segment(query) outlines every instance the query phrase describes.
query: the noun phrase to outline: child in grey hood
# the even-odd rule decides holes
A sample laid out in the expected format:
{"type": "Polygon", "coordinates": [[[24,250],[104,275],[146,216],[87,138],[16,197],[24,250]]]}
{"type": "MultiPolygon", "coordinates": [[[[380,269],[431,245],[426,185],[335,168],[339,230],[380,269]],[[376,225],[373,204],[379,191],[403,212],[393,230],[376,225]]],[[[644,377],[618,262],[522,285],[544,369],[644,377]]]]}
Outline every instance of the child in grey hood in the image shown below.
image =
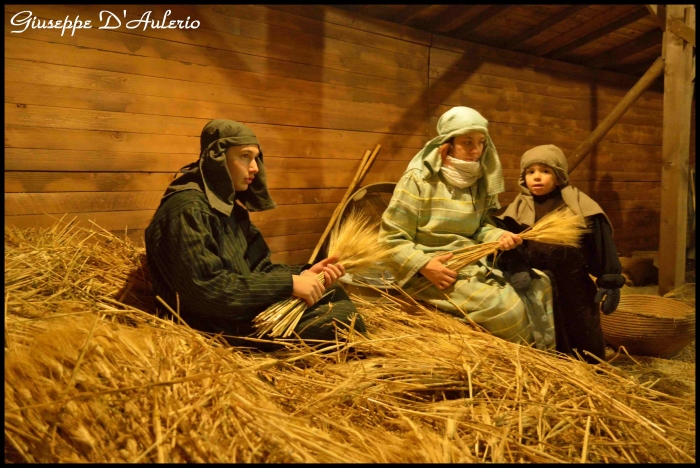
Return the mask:
{"type": "Polygon", "coordinates": [[[532,225],[548,213],[565,206],[574,213],[585,218],[592,232],[585,235],[580,248],[554,246],[526,240],[517,250],[504,252],[498,262],[499,267],[508,272],[521,289],[528,289],[530,267],[549,272],[554,290],[554,319],[557,350],[575,356],[574,349],[589,363],[598,363],[596,359],[583,352],[586,351],[601,359],[605,358],[605,345],[600,320],[599,307],[606,315],[614,312],[620,301],[620,289],[625,282],[613,237],[611,224],[600,206],[588,196],[568,183],[568,165],[564,153],[555,145],[542,145],[528,150],[521,158],[519,183],[521,192],[502,214],[493,220],[499,227],[518,233],[532,225]],[[597,278],[595,284],[589,274],[597,278]]]}

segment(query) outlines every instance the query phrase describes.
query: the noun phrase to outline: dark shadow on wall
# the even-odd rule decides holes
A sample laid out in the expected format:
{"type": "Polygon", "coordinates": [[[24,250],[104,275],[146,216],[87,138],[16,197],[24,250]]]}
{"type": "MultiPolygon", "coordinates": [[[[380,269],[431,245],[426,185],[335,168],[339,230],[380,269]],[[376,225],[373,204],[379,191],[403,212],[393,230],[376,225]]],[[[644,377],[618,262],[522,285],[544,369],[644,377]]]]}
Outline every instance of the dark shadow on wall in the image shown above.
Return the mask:
{"type": "Polygon", "coordinates": [[[599,179],[594,181],[592,185],[594,188],[589,195],[605,210],[614,210],[621,209],[620,197],[617,191],[613,190],[613,178],[609,174],[605,174],[599,179]],[[602,196],[597,196],[597,194],[605,194],[602,196]]]}
{"type": "MultiPolygon", "coordinates": [[[[590,194],[588,194],[591,198],[599,204],[607,215],[612,209],[619,212],[622,208],[619,193],[614,188],[612,175],[604,174],[599,180],[595,180],[591,185],[592,189],[590,194]]],[[[628,242],[623,239],[618,238],[614,235],[618,254],[622,256],[627,256],[631,255],[632,250],[640,250],[627,247],[628,242]]],[[[610,215],[608,215],[613,228],[613,233],[627,232],[633,229],[633,226],[625,226],[610,219],[610,215]]]]}
{"type": "MultiPolygon", "coordinates": [[[[479,67],[484,62],[484,58],[470,56],[466,53],[449,68],[447,72],[438,79],[431,78],[430,59],[430,55],[434,49],[431,35],[431,45],[428,46],[429,52],[429,57],[427,65],[428,84],[425,88],[417,102],[424,102],[426,107],[424,122],[427,126],[429,133],[426,142],[436,135],[436,129],[431,127],[431,118],[432,114],[431,109],[435,106],[441,105],[447,97],[455,91],[474,74],[479,67]],[[468,64],[468,69],[459,69],[459,64],[468,64]],[[440,86],[445,83],[450,84],[444,87],[440,86]],[[441,92],[436,90],[441,88],[441,92]]],[[[412,117],[410,112],[406,110],[403,115],[399,118],[391,129],[390,133],[411,133],[416,131],[421,124],[412,117]]],[[[461,105],[470,106],[470,103],[465,102],[461,105]]]]}
{"type": "MultiPolygon", "coordinates": [[[[598,104],[597,85],[595,81],[590,84],[590,119],[589,132],[593,132],[598,125],[598,104]]],[[[591,150],[590,154],[586,157],[590,159],[589,169],[592,181],[598,179],[592,176],[596,175],[597,167],[597,152],[598,148],[596,144],[591,150]]]]}

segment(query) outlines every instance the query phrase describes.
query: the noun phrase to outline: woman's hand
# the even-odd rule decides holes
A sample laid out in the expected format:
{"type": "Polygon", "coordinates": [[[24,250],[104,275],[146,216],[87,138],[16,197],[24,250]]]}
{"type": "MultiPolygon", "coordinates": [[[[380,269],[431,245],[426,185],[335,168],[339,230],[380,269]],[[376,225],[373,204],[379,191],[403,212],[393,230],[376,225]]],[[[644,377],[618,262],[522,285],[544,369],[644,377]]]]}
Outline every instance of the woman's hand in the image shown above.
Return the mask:
{"type": "Polygon", "coordinates": [[[306,301],[309,306],[311,306],[320,300],[326,288],[316,279],[314,274],[307,275],[303,275],[309,271],[308,269],[300,275],[292,275],[293,281],[293,290],[292,295],[306,301]]]}
{"type": "Polygon", "coordinates": [[[434,257],[429,261],[427,265],[420,269],[420,273],[440,289],[445,289],[452,285],[456,281],[457,273],[442,265],[454,255],[451,252],[443,255],[434,257]]]}
{"type": "Polygon", "coordinates": [[[512,233],[506,230],[503,235],[498,239],[499,245],[499,249],[503,251],[510,250],[523,243],[522,238],[518,235],[512,233]]]}
{"type": "Polygon", "coordinates": [[[324,274],[325,287],[329,287],[339,278],[345,275],[345,270],[342,264],[335,263],[338,259],[337,255],[325,259],[315,264],[310,268],[301,273],[302,276],[311,276],[315,278],[319,273],[323,272],[324,274]]]}

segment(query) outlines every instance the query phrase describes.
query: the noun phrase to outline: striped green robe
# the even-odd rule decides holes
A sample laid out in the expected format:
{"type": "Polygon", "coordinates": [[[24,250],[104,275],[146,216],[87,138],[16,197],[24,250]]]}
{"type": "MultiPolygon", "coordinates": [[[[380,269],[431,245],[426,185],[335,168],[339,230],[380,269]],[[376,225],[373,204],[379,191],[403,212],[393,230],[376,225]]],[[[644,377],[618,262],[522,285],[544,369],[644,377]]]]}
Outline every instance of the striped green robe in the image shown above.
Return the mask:
{"type": "Polygon", "coordinates": [[[471,187],[460,189],[447,183],[439,172],[428,179],[422,177],[420,169],[409,169],[399,180],[390,203],[383,215],[380,240],[400,247],[393,260],[397,281],[410,295],[462,318],[464,312],[474,321],[495,335],[510,341],[531,344],[540,349],[555,349],[551,287],[548,277],[542,274],[540,279],[534,279],[527,293],[520,295],[508,284],[499,270],[490,268],[484,259],[461,270],[456,282],[447,290],[441,290],[417,273],[437,253],[450,251],[484,242],[497,241],[504,231],[488,223],[489,214],[500,207],[496,195],[487,196],[482,178],[471,187]],[[420,291],[427,283],[431,286],[420,291]]]}

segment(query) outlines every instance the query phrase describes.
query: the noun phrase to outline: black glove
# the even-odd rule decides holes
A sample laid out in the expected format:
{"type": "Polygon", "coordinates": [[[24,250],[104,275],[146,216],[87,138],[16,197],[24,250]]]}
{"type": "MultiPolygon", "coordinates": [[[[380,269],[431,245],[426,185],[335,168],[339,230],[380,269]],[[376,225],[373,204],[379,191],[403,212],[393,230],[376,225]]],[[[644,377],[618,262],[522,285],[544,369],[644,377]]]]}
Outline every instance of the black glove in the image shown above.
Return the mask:
{"type": "Polygon", "coordinates": [[[606,288],[599,288],[594,299],[596,303],[600,303],[605,296],[605,299],[601,307],[602,312],[606,315],[608,315],[614,312],[618,306],[620,301],[620,292],[619,288],[608,289],[606,288]]]}
{"type": "Polygon", "coordinates": [[[503,271],[505,279],[519,292],[524,292],[528,290],[531,284],[531,279],[540,277],[530,268],[526,255],[519,245],[517,248],[502,252],[499,252],[497,259],[497,267],[503,271]]]}
{"type": "Polygon", "coordinates": [[[622,275],[614,274],[605,274],[598,278],[596,282],[599,288],[594,299],[595,303],[599,303],[603,301],[601,308],[602,312],[606,315],[613,313],[618,307],[620,300],[620,289],[625,283],[625,279],[622,275]]]}
{"type": "Polygon", "coordinates": [[[512,275],[505,274],[506,278],[515,289],[520,292],[524,292],[528,290],[531,284],[531,280],[530,273],[526,271],[522,271],[516,273],[512,275]]]}

